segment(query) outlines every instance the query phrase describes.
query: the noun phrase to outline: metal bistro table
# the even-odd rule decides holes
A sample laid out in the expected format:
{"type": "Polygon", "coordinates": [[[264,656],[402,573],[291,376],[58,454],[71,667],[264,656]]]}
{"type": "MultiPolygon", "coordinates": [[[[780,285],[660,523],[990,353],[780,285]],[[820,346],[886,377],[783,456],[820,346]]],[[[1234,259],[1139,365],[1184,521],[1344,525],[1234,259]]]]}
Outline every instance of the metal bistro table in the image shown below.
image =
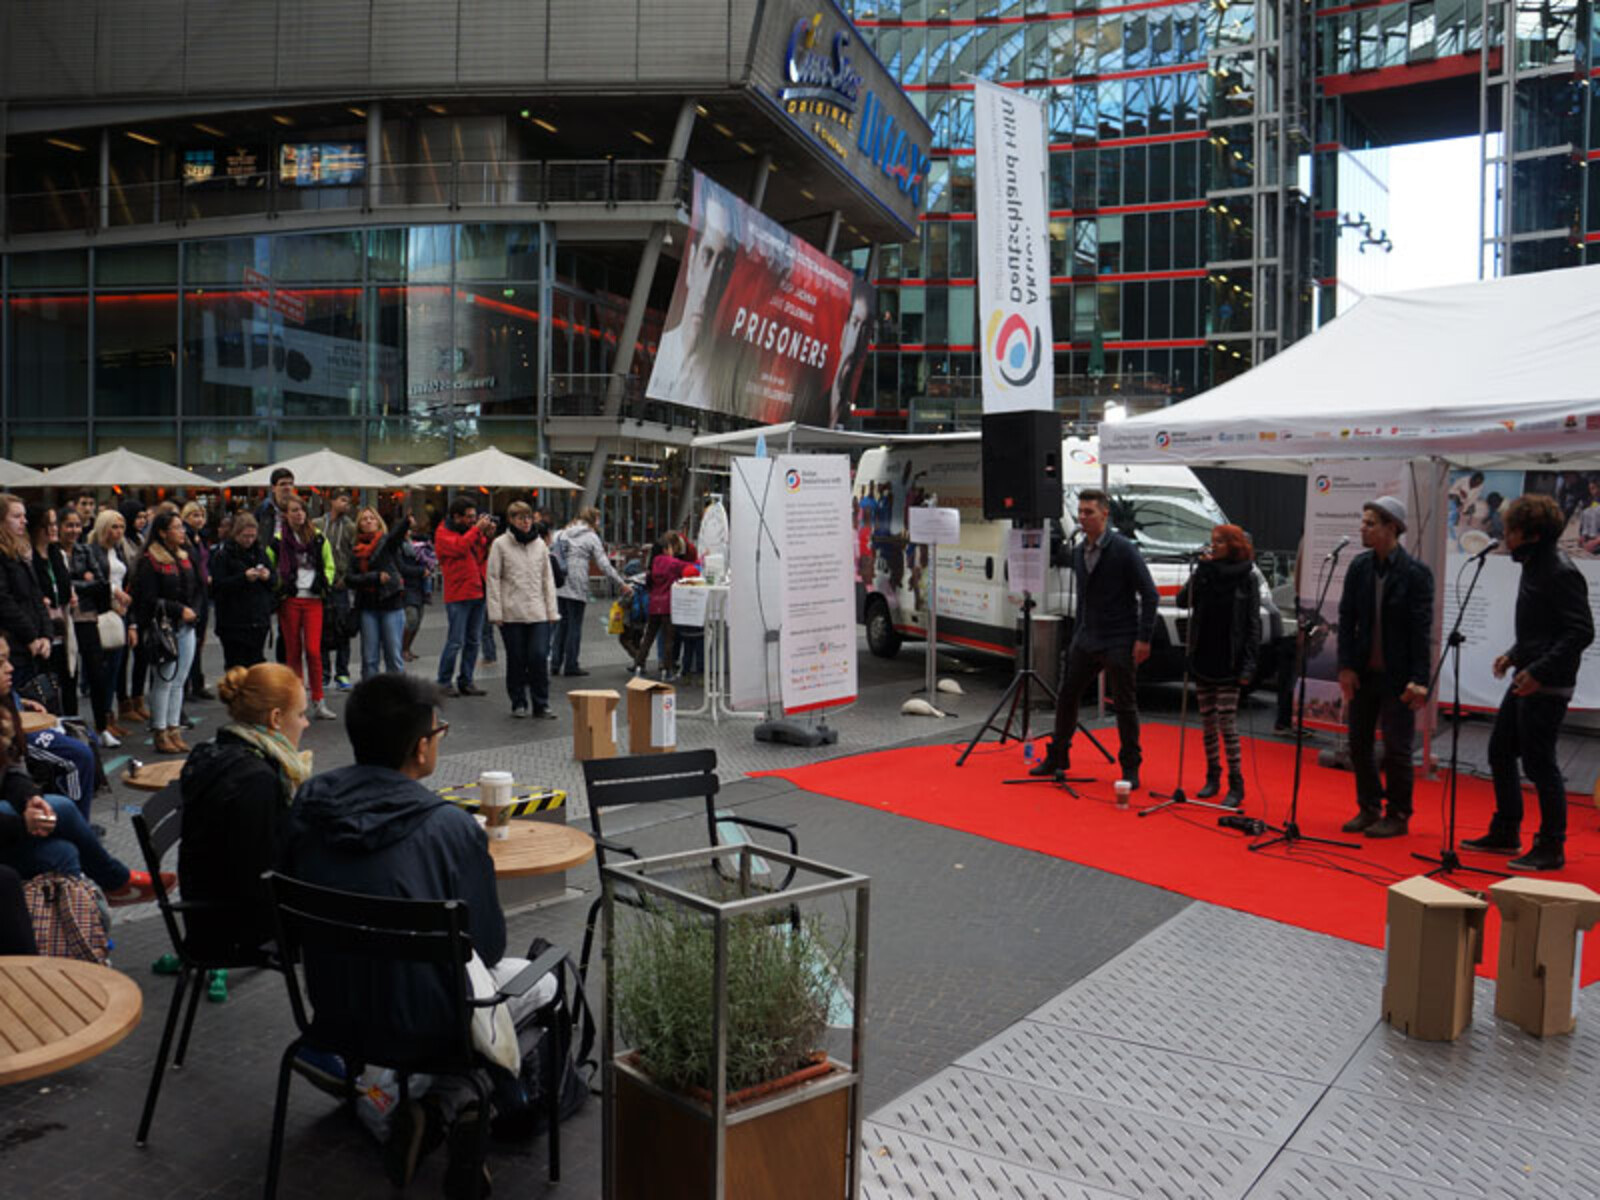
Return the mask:
{"type": "Polygon", "coordinates": [[[497,885],[503,911],[508,914],[554,898],[565,893],[564,880],[558,880],[555,887],[548,886],[548,877],[561,875],[566,871],[590,860],[596,854],[593,839],[583,831],[563,824],[513,819],[508,825],[509,835],[503,839],[489,838],[489,851],[494,863],[497,885]]]}
{"type": "Polygon", "coordinates": [[[138,1023],[142,1014],[142,993],[135,982],[112,968],[79,960],[39,956],[0,957],[0,1085],[29,1080],[77,1065],[118,1044],[138,1023]]]}

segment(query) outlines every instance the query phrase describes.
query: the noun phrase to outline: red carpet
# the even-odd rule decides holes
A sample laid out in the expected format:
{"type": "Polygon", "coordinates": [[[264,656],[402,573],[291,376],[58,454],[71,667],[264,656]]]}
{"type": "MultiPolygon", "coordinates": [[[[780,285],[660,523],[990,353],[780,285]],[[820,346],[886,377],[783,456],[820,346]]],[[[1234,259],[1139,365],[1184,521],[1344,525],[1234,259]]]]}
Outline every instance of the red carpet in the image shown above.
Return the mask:
{"type": "MultiPolygon", "coordinates": [[[[896,749],[774,772],[800,788],[1090,866],[1196,898],[1376,947],[1384,945],[1386,886],[1430,867],[1409,857],[1412,851],[1436,855],[1442,844],[1444,783],[1419,778],[1408,837],[1376,841],[1357,836],[1355,850],[1299,843],[1294,850],[1248,851],[1253,838],[1216,826],[1213,810],[1180,806],[1142,819],[1114,805],[1112,782],[1120,772],[1081,737],[1074,744],[1074,774],[1093,778],[1079,787],[1079,800],[1046,785],[1004,786],[1002,780],[1026,775],[1021,746],[983,742],[960,769],[954,763],[962,746],[896,749]]],[[[1276,822],[1286,818],[1292,785],[1294,745],[1246,738],[1243,758],[1248,790],[1244,813],[1276,822]]],[[[1317,766],[1315,748],[1306,748],[1298,822],[1305,835],[1342,838],[1338,827],[1355,812],[1353,776],[1317,766]]],[[[1600,888],[1600,833],[1591,799],[1572,797],[1566,870],[1549,876],[1600,888]]],[[[1143,792],[1134,794],[1135,808],[1152,803],[1147,789],[1167,791],[1176,783],[1178,729],[1148,724],[1144,730],[1143,792]]],[[[1458,837],[1475,837],[1485,829],[1494,803],[1489,783],[1464,777],[1459,782],[1458,837]]],[[[1184,780],[1191,794],[1203,783],[1204,765],[1198,733],[1190,730],[1184,780]]],[[[1584,958],[1583,983],[1600,979],[1600,937],[1589,937],[1584,958]]],[[[1493,974],[1500,921],[1491,913],[1483,971],[1493,974]]],[[[1463,871],[1452,878],[1457,887],[1483,890],[1495,880],[1463,871]]],[[[1537,803],[1529,791],[1524,843],[1537,825],[1537,803]]],[[[1501,866],[1504,859],[1465,853],[1466,865],[1501,866]]],[[[1115,730],[1095,733],[1115,755],[1115,730]]]]}

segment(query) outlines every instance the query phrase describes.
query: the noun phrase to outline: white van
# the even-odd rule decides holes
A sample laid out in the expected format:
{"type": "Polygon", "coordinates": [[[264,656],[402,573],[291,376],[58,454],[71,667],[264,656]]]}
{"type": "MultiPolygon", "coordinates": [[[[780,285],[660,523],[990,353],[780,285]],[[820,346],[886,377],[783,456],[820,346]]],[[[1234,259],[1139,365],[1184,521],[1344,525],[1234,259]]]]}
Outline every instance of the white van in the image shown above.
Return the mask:
{"type": "MultiPolygon", "coordinates": [[[[1008,591],[1004,551],[1011,522],[983,518],[980,441],[977,433],[922,442],[911,439],[864,451],[856,468],[852,509],[856,543],[858,621],[865,625],[870,652],[887,658],[896,654],[903,639],[926,637],[931,547],[908,543],[906,509],[929,502],[961,512],[961,544],[938,547],[938,633],[940,642],[1015,657],[1021,597],[1008,591]]],[[[1162,599],[1150,660],[1142,675],[1169,677],[1181,676],[1185,628],[1174,599],[1188,576],[1194,553],[1208,546],[1211,528],[1227,519],[1201,481],[1186,466],[1110,466],[1106,472],[1114,527],[1137,539],[1162,599]]],[[[1076,530],[1077,492],[1103,485],[1097,441],[1068,438],[1063,440],[1063,534],[1076,530]]],[[[1035,598],[1037,612],[1072,619],[1070,568],[1050,567],[1044,596],[1035,598]]],[[[1281,624],[1260,571],[1263,640],[1270,645],[1281,624]]]]}

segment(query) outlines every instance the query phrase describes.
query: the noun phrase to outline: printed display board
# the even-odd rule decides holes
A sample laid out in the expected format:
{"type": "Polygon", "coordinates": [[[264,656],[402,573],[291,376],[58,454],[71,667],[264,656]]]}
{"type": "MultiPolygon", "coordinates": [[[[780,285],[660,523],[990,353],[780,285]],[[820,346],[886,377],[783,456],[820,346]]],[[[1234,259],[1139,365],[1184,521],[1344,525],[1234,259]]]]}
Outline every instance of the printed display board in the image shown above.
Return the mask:
{"type": "Polygon", "coordinates": [[[866,362],[874,294],[871,286],[717,184],[696,173],[689,236],[646,391],[647,397],[771,423],[790,420],[831,428],[852,403],[866,362]]]}

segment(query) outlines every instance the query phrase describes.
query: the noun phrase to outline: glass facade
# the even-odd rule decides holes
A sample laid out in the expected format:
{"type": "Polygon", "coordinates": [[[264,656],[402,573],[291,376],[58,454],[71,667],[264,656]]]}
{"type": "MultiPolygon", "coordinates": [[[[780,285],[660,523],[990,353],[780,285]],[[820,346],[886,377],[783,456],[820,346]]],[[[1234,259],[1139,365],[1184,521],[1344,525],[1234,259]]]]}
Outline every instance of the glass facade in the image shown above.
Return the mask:
{"type": "MultiPolygon", "coordinates": [[[[226,472],[325,445],[382,464],[421,465],[492,443],[512,453],[537,454],[540,394],[545,378],[602,377],[610,370],[626,301],[608,290],[607,268],[576,253],[546,255],[540,224],[469,224],[269,235],[5,256],[0,330],[0,376],[5,454],[45,467],[122,444],[203,470],[226,472]],[[541,330],[541,290],[552,308],[547,339],[541,330]]],[[[640,355],[634,373],[647,372],[648,355],[640,355]]]]}

